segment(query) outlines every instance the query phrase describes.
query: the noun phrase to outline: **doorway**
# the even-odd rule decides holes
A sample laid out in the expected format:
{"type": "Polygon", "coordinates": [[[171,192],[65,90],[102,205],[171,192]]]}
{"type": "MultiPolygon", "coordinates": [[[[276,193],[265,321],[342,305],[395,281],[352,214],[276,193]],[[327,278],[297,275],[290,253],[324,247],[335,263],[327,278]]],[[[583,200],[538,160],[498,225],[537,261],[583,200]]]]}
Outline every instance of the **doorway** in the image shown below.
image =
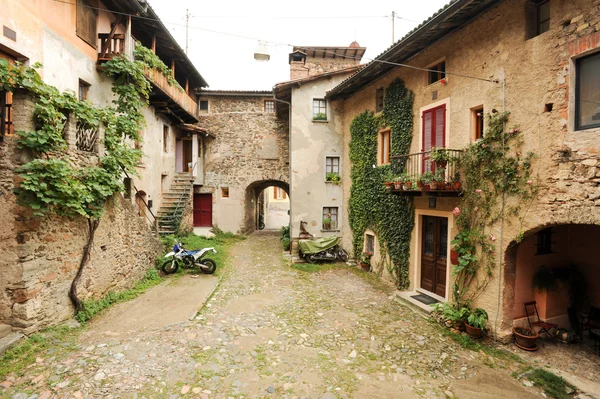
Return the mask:
{"type": "Polygon", "coordinates": [[[422,233],[421,256],[421,274],[420,287],[443,298],[446,296],[446,280],[447,264],[448,242],[448,219],[444,217],[422,216],[422,233]]]}
{"type": "Polygon", "coordinates": [[[193,219],[194,227],[212,227],[212,194],[196,194],[195,192],[193,202],[193,219]]]}
{"type": "Polygon", "coordinates": [[[192,144],[192,140],[190,139],[184,139],[183,142],[183,149],[182,166],[181,170],[185,172],[191,172],[193,167],[192,144]]]}

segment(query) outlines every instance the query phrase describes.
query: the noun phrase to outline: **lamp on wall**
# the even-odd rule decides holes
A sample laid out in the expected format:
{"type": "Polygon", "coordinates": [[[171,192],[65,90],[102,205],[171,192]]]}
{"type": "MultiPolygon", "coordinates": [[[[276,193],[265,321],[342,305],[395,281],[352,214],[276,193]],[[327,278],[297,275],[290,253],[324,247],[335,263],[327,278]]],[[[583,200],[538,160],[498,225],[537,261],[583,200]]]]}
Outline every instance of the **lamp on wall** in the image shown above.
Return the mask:
{"type": "Polygon", "coordinates": [[[268,47],[266,42],[264,41],[259,41],[258,45],[254,53],[254,59],[258,61],[265,62],[270,60],[270,56],[268,47]]]}

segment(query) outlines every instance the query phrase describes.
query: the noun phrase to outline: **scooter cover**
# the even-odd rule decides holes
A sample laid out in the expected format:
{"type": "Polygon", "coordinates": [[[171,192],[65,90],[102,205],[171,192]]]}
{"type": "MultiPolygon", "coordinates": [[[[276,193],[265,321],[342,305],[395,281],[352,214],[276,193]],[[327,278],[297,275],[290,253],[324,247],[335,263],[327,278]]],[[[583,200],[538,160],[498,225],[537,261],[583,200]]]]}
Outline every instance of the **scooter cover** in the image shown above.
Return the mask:
{"type": "Polygon", "coordinates": [[[306,255],[315,254],[333,247],[339,243],[339,237],[335,236],[330,237],[325,237],[308,240],[299,240],[299,248],[302,253],[306,255]]]}

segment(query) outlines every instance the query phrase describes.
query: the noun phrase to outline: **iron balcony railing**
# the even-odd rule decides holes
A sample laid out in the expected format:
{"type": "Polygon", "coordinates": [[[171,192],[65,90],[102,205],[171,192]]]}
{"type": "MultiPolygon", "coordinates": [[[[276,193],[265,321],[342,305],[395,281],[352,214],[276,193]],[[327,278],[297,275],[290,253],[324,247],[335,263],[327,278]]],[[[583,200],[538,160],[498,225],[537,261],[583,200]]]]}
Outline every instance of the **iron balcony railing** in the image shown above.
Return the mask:
{"type": "Polygon", "coordinates": [[[396,179],[396,183],[391,191],[460,191],[461,188],[459,167],[462,150],[443,148],[438,148],[437,150],[390,157],[395,171],[401,171],[399,176],[396,179]],[[431,154],[439,156],[442,155],[442,160],[434,161],[431,154]]]}

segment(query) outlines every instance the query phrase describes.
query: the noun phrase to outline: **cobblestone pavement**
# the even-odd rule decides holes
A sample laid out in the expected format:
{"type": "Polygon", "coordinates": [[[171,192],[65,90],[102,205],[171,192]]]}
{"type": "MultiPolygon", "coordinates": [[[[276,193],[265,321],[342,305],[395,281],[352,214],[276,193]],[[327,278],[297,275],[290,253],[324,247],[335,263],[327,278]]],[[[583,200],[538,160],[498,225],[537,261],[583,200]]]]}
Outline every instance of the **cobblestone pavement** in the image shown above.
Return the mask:
{"type": "Polygon", "coordinates": [[[80,398],[325,398],[456,398],[541,397],[539,390],[525,387],[509,374],[517,368],[510,359],[496,358],[458,346],[421,315],[391,299],[392,289],[346,266],[315,273],[308,273],[288,267],[282,259],[278,236],[271,234],[256,234],[231,248],[230,265],[220,287],[194,321],[126,336],[99,335],[83,331],[72,345],[59,341],[38,356],[35,363],[10,376],[0,390],[2,397],[17,399],[80,398]]]}

